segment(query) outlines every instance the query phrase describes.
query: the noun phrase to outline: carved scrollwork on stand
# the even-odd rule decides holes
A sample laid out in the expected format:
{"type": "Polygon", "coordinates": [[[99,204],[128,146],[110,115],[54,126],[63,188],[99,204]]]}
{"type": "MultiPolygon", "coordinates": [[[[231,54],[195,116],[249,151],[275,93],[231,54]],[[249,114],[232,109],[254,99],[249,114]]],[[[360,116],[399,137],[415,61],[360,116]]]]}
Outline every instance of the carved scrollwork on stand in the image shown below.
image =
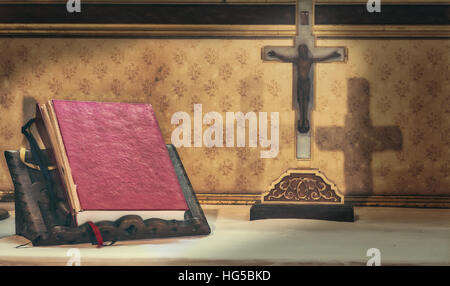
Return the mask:
{"type": "Polygon", "coordinates": [[[264,193],[262,197],[262,203],[318,203],[339,204],[343,204],[344,198],[339,194],[336,186],[327,180],[325,176],[319,170],[289,170],[272,184],[268,192],[264,193]]]}

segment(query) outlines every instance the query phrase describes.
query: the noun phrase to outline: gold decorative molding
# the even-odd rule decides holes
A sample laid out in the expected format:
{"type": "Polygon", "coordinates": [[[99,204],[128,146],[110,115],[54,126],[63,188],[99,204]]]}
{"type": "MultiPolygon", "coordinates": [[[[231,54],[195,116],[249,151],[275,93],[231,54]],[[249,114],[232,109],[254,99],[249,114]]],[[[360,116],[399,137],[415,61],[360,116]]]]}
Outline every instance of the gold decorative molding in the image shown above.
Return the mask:
{"type": "Polygon", "coordinates": [[[284,173],[275,181],[271,185],[268,191],[262,194],[261,199],[261,203],[274,203],[278,204],[282,203],[297,204],[344,204],[344,197],[340,195],[336,185],[328,180],[323,173],[316,169],[290,169],[284,173]]]}
{"type": "Polygon", "coordinates": [[[204,37],[262,37],[289,38],[295,36],[296,32],[296,25],[187,25],[145,24],[0,24],[0,35],[15,36],[47,36],[51,35],[56,36],[151,36],[168,37],[175,36],[204,37]]]}
{"type": "MultiPolygon", "coordinates": [[[[402,207],[425,208],[450,208],[450,196],[421,196],[417,195],[403,196],[389,196],[345,196],[345,202],[354,206],[367,207],[402,207]]],[[[261,201],[261,194],[230,194],[220,193],[216,194],[200,193],[196,195],[201,204],[222,205],[252,205],[261,201]]]]}
{"type": "MultiPolygon", "coordinates": [[[[345,202],[354,206],[367,207],[401,207],[424,208],[441,208],[450,209],[450,196],[422,196],[418,195],[402,196],[394,196],[389,195],[385,196],[345,196],[345,202]]],[[[225,193],[197,193],[196,196],[198,200],[201,204],[214,205],[252,205],[261,202],[261,194],[249,193],[239,193],[235,194],[225,193]]],[[[0,190],[0,202],[13,202],[14,198],[14,192],[10,191],[0,190]]]]}
{"type": "Polygon", "coordinates": [[[316,37],[323,38],[365,38],[388,37],[426,38],[446,38],[450,37],[450,25],[372,25],[313,25],[313,33],[316,37]]]}
{"type": "Polygon", "coordinates": [[[376,207],[401,207],[424,208],[450,208],[450,196],[422,196],[418,195],[408,196],[401,196],[388,195],[384,196],[346,196],[346,202],[351,204],[355,206],[376,207]]]}
{"type": "Polygon", "coordinates": [[[201,204],[225,205],[252,205],[261,201],[261,194],[212,194],[200,193],[196,194],[197,198],[201,204]]]}

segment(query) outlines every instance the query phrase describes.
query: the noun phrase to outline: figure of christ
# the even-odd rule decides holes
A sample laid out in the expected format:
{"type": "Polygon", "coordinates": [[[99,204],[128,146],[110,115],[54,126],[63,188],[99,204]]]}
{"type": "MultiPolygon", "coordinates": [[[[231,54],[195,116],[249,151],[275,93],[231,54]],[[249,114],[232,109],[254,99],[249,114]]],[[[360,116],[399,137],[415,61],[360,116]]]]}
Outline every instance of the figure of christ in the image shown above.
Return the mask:
{"type": "Polygon", "coordinates": [[[284,62],[291,62],[297,66],[297,99],[299,106],[299,118],[297,128],[300,133],[306,133],[309,131],[310,127],[308,116],[308,111],[310,88],[310,83],[309,74],[311,66],[313,63],[325,61],[334,58],[340,57],[340,54],[336,51],[327,56],[320,58],[309,57],[309,50],[306,44],[302,44],[298,46],[298,56],[294,57],[290,57],[279,54],[272,50],[268,52],[268,56],[276,58],[284,62]]]}

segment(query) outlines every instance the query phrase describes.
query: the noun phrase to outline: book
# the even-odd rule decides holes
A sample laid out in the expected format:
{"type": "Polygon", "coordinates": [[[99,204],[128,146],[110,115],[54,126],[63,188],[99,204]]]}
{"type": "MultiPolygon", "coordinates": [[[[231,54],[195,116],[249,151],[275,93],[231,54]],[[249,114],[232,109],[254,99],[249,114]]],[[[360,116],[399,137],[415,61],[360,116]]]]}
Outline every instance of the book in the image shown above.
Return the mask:
{"type": "Polygon", "coordinates": [[[106,220],[114,221],[125,215],[140,215],[143,219],[154,218],[183,220],[188,208],[151,105],[147,104],[53,100],[43,104],[37,104],[37,127],[43,143],[50,150],[59,172],[60,181],[64,187],[67,200],[76,226],[89,221],[96,222],[106,220]]]}
{"type": "MultiPolygon", "coordinates": [[[[5,157],[15,189],[14,195],[15,207],[15,222],[16,234],[23,236],[31,241],[33,245],[38,246],[58,245],[90,242],[97,244],[96,238],[92,236],[92,231],[89,225],[74,227],[65,210],[54,216],[45,210],[45,201],[48,201],[48,194],[42,191],[47,183],[38,168],[31,168],[23,163],[24,161],[30,164],[38,164],[31,151],[24,151],[26,156],[22,157],[22,151],[10,150],[4,152],[5,157]],[[57,228],[51,222],[56,222],[57,228]]],[[[140,225],[139,220],[134,219],[132,224],[137,226],[137,230],[131,233],[124,230],[124,224],[129,226],[129,216],[125,216],[128,220],[122,218],[114,222],[106,221],[96,223],[102,235],[104,241],[116,241],[170,237],[206,235],[211,231],[205,216],[197,199],[191,184],[175,147],[170,144],[166,146],[184,195],[189,208],[189,213],[184,220],[171,221],[154,218],[145,221],[144,226],[140,225]]],[[[53,191],[57,194],[59,203],[64,201],[64,188],[59,182],[58,170],[53,169],[49,171],[54,182],[53,191]]],[[[43,159],[49,161],[52,155],[50,150],[41,150],[43,159]]]]}

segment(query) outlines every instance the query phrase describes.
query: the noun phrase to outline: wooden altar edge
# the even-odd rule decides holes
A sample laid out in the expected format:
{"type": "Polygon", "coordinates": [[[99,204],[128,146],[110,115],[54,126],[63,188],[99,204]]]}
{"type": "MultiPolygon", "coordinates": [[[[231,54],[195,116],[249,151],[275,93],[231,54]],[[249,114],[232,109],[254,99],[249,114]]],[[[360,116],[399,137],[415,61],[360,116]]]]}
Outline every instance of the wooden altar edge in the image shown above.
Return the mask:
{"type": "MultiPolygon", "coordinates": [[[[450,196],[418,196],[345,196],[345,204],[350,204],[354,206],[364,206],[397,207],[429,208],[450,208],[450,196]]],[[[219,194],[199,193],[196,196],[201,204],[224,205],[231,205],[235,204],[240,205],[251,205],[261,202],[261,194],[248,194],[244,193],[238,194],[227,194],[223,193],[219,194]]]]}
{"type": "Polygon", "coordinates": [[[190,25],[180,24],[102,24],[0,24],[0,35],[7,36],[115,36],[147,36],[170,37],[182,36],[197,37],[263,37],[286,38],[293,38],[296,34],[296,25],[204,25],[194,24],[190,25]]]}
{"type": "Polygon", "coordinates": [[[450,37],[450,25],[313,25],[313,35],[319,38],[382,38],[386,37],[415,38],[446,38],[450,37]]]}

